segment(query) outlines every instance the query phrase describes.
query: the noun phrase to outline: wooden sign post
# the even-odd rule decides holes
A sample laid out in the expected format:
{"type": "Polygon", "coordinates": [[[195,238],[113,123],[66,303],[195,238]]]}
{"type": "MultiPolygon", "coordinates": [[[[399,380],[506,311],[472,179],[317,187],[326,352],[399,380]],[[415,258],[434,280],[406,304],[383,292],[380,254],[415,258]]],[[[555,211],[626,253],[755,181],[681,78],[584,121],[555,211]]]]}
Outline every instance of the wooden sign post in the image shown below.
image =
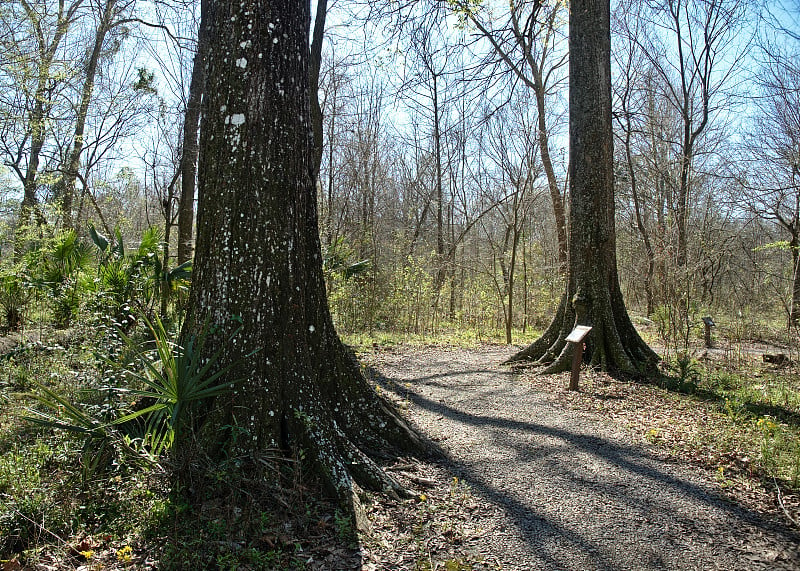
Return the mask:
{"type": "Polygon", "coordinates": [[[577,325],[565,339],[568,342],[573,344],[573,355],[572,372],[568,389],[574,391],[579,390],[579,380],[580,368],[583,356],[583,341],[593,327],[587,326],[577,325]]]}
{"type": "Polygon", "coordinates": [[[710,316],[702,317],[702,321],[704,324],[704,339],[706,348],[712,348],[711,328],[716,326],[713,320],[710,316]]]}

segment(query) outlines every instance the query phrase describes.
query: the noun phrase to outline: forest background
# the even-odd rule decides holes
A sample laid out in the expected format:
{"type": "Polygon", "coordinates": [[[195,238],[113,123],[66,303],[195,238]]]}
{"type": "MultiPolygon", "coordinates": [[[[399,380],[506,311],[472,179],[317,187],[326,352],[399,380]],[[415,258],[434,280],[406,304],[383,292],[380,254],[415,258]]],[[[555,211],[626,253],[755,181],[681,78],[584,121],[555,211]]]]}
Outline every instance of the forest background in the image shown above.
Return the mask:
{"type": "MultiPolygon", "coordinates": [[[[567,2],[437,1],[378,4],[342,0],[327,3],[327,21],[318,70],[320,112],[318,198],[327,292],[337,329],[355,342],[380,343],[395,336],[437,338],[443,333],[479,340],[526,342],[547,326],[563,294],[567,231],[567,2]]],[[[134,0],[18,0],[0,6],[0,310],[0,326],[9,333],[36,334],[35,342],[97,348],[90,331],[109,332],[112,325],[131,335],[144,320],[163,323],[165,333],[182,319],[190,283],[202,66],[197,64],[198,3],[134,0]]],[[[702,317],[711,315],[727,344],[761,339],[780,345],[789,360],[796,351],[800,300],[800,64],[800,9],[795,3],[621,0],[612,7],[612,65],[618,260],[622,291],[635,321],[666,360],[691,367],[702,335],[702,317]]],[[[40,373],[28,364],[9,384],[27,390],[40,373]]],[[[117,337],[106,358],[125,349],[117,337]]],[[[72,373],[78,386],[87,372],[72,373]]]]}
{"type": "MultiPolygon", "coordinates": [[[[379,13],[378,8],[340,1],[330,4],[319,78],[323,122],[322,165],[319,177],[320,231],[326,256],[331,304],[340,332],[391,331],[420,334],[459,328],[485,338],[505,329],[506,343],[546,324],[561,293],[566,246],[566,38],[567,8],[564,3],[466,4],[451,1],[446,11],[413,3],[379,13]]],[[[656,322],[661,342],[673,352],[687,349],[703,315],[711,314],[725,327],[790,334],[800,296],[797,274],[798,215],[797,6],[709,2],[623,3],[615,6],[613,48],[618,255],[623,292],[633,313],[656,322]]],[[[32,265],[24,266],[14,239],[31,222],[52,240],[68,229],[87,239],[90,225],[105,236],[139,244],[145,231],[158,232],[162,258],[170,268],[186,262],[191,230],[177,224],[193,214],[191,170],[184,171],[195,150],[181,127],[189,107],[198,6],[118,1],[109,3],[12,3],[2,9],[3,268],[5,288],[34,281],[32,265]],[[30,221],[19,207],[21,198],[36,211],[30,221]]],[[[83,294],[69,296],[78,305],[87,299],[83,294]]]]}

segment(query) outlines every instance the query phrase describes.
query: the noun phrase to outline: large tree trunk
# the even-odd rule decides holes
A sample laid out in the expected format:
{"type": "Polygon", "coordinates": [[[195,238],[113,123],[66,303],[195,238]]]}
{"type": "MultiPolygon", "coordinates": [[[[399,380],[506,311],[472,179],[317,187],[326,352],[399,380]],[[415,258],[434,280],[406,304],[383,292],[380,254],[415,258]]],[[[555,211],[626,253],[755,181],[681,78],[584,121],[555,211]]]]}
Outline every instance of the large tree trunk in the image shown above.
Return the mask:
{"type": "Polygon", "coordinates": [[[309,109],[308,31],[310,22],[309,3],[292,0],[211,0],[206,20],[208,47],[204,112],[200,140],[198,227],[193,284],[186,332],[200,333],[205,323],[218,327],[211,343],[222,350],[222,364],[233,366],[225,378],[240,379],[227,402],[217,402],[217,410],[209,415],[200,438],[209,448],[256,459],[271,450],[300,447],[324,481],[343,502],[356,500],[353,491],[359,487],[401,491],[397,483],[383,472],[369,456],[375,451],[422,449],[421,441],[385,400],[369,387],[352,353],[341,343],[334,329],[328,307],[322,272],[314,175],[317,168],[309,109]],[[238,322],[242,329],[232,342],[222,343],[223,336],[238,322]]]}
{"type": "Polygon", "coordinates": [[[616,258],[610,67],[610,0],[580,0],[571,2],[569,43],[570,53],[570,222],[567,290],[553,321],[541,338],[512,357],[509,361],[536,360],[547,365],[546,372],[568,371],[572,358],[572,344],[566,343],[565,337],[577,323],[594,327],[586,340],[585,358],[592,364],[616,372],[637,373],[653,367],[659,357],[640,339],[627,313],[619,286],[616,258]]]}

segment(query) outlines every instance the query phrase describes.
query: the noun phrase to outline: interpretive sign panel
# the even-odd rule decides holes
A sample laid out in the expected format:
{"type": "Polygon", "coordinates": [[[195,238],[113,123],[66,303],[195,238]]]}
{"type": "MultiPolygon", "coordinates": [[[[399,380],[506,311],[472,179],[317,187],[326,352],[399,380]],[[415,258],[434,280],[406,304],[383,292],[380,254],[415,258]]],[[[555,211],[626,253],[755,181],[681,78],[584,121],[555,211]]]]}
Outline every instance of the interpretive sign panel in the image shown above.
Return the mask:
{"type": "Polygon", "coordinates": [[[577,325],[572,331],[565,339],[567,342],[578,343],[582,341],[588,334],[592,328],[591,326],[587,326],[577,325]]]}

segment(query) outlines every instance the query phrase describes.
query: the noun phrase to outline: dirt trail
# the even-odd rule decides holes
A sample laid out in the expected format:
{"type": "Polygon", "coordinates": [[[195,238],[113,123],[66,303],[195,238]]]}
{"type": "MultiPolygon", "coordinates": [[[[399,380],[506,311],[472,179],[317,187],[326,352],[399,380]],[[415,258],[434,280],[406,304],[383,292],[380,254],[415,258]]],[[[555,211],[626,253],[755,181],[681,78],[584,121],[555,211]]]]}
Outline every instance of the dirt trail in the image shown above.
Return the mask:
{"type": "Polygon", "coordinates": [[[474,350],[437,348],[377,353],[367,359],[378,371],[399,385],[401,396],[410,402],[410,416],[421,431],[438,443],[449,458],[450,469],[470,485],[476,495],[497,508],[486,517],[480,552],[490,553],[503,570],[742,569],[800,569],[796,535],[784,526],[724,501],[693,469],[665,461],[647,449],[631,442],[625,432],[601,417],[558,407],[550,395],[498,365],[511,352],[504,348],[491,347],[474,350]]]}

